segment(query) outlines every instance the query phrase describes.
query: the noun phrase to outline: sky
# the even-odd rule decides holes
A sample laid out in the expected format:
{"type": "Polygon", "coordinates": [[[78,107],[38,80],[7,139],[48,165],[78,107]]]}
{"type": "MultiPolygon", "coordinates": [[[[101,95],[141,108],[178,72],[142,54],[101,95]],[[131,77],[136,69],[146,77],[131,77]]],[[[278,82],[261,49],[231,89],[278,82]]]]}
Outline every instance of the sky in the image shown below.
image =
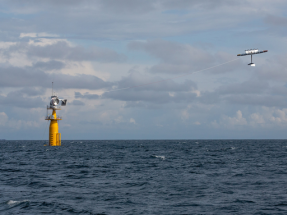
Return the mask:
{"type": "Polygon", "coordinates": [[[0,0],[0,139],[19,140],[47,140],[49,123],[45,118],[52,93],[52,81],[54,85],[53,93],[60,98],[68,100],[67,105],[56,113],[64,118],[59,123],[59,130],[63,140],[84,139],[263,139],[287,139],[287,52],[287,0],[243,0],[239,1],[221,0],[95,0],[51,0],[47,1],[29,0],[0,0]],[[236,57],[251,47],[269,52],[253,56],[254,67],[248,66],[250,56],[236,57]]]}

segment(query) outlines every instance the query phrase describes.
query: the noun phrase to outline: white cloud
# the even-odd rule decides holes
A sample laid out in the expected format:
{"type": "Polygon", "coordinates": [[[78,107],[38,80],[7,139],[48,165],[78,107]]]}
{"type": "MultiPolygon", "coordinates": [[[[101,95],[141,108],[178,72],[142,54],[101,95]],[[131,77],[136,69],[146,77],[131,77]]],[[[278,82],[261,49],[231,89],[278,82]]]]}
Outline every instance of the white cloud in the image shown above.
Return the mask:
{"type": "Polygon", "coordinates": [[[132,118],[130,118],[129,122],[135,124],[136,124],[136,121],[132,118]]]}
{"type": "Polygon", "coordinates": [[[246,119],[243,116],[241,111],[239,109],[236,113],[236,116],[234,117],[224,117],[224,121],[227,121],[229,125],[246,125],[247,123],[246,119]]]}
{"type": "Polygon", "coordinates": [[[20,33],[20,37],[19,35],[20,38],[29,37],[37,37],[37,33],[20,33]]]}
{"type": "Polygon", "coordinates": [[[0,112],[0,118],[1,118],[0,122],[0,126],[5,126],[8,120],[8,117],[5,112],[0,112]]]}
{"type": "Polygon", "coordinates": [[[223,127],[229,129],[234,129],[244,126],[242,125],[246,126],[248,123],[246,119],[244,118],[242,113],[241,110],[238,110],[235,115],[236,116],[232,117],[224,115],[219,119],[219,123],[217,120],[212,121],[211,124],[213,127],[218,128],[223,127]]]}
{"type": "Polygon", "coordinates": [[[20,34],[19,38],[32,37],[30,38],[45,37],[58,37],[58,35],[54,34],[50,34],[43,32],[41,33],[20,33],[20,34]]]}
{"type": "Polygon", "coordinates": [[[0,112],[0,116],[1,120],[0,121],[0,125],[1,129],[6,129],[4,130],[11,129],[18,130],[22,129],[37,128],[39,127],[40,123],[36,121],[37,119],[33,120],[35,121],[29,120],[16,120],[12,118],[9,118],[5,112],[0,112]]]}
{"type": "Polygon", "coordinates": [[[251,121],[251,123],[260,124],[264,124],[265,122],[264,118],[261,114],[257,113],[253,113],[250,115],[251,121]]]}
{"type": "Polygon", "coordinates": [[[273,122],[280,123],[280,124],[282,123],[286,124],[284,123],[287,123],[287,109],[281,109],[283,110],[278,109],[273,111],[272,110],[273,114],[270,120],[273,122]]]}
{"type": "Polygon", "coordinates": [[[189,119],[190,115],[188,110],[186,109],[182,111],[181,114],[181,118],[182,120],[186,120],[189,119]]]}

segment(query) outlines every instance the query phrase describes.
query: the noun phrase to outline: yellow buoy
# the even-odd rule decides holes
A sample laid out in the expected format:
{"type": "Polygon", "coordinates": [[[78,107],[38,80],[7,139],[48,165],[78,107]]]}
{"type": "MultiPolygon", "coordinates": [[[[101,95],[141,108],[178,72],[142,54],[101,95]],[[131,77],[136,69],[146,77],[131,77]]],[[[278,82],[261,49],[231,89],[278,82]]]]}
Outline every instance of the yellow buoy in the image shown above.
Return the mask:
{"type": "Polygon", "coordinates": [[[50,120],[49,135],[49,145],[52,146],[61,146],[61,133],[58,132],[58,120],[62,120],[61,118],[56,115],[56,111],[57,110],[53,109],[53,114],[47,117],[46,116],[46,120],[50,120]]]}

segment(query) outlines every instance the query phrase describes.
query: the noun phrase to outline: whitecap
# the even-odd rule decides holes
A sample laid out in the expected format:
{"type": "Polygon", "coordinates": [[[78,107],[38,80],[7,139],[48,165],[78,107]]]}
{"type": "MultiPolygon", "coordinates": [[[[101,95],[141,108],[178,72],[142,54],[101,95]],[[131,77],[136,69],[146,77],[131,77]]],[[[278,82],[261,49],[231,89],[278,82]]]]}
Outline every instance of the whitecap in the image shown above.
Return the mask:
{"type": "Polygon", "coordinates": [[[157,156],[155,155],[156,158],[162,158],[160,159],[165,160],[165,156],[157,156]]]}
{"type": "Polygon", "coordinates": [[[237,149],[235,147],[231,147],[232,150],[237,149]]]}
{"type": "Polygon", "coordinates": [[[14,205],[19,204],[25,202],[29,202],[29,200],[25,200],[19,201],[10,200],[6,203],[11,206],[14,205]]]}

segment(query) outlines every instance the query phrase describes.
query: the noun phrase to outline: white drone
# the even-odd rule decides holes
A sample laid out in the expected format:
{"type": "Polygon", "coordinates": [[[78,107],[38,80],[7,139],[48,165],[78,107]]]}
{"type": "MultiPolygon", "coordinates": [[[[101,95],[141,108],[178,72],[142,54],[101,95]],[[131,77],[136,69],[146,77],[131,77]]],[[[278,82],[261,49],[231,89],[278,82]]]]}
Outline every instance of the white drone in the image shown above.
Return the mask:
{"type": "Polygon", "coordinates": [[[254,66],[256,65],[253,63],[252,62],[252,55],[255,54],[259,54],[263,53],[268,52],[268,50],[260,51],[257,49],[248,49],[250,50],[245,50],[245,53],[236,55],[239,56],[251,55],[251,63],[250,63],[247,65],[254,66]]]}

